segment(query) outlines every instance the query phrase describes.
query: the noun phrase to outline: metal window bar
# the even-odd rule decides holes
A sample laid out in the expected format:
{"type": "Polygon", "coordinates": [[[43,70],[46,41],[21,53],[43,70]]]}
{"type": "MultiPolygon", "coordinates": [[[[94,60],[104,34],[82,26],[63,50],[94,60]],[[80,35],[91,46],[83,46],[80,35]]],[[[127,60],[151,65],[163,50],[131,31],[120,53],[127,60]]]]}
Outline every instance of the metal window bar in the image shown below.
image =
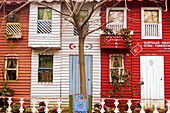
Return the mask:
{"type": "Polygon", "coordinates": [[[6,29],[6,33],[9,34],[15,34],[20,33],[20,23],[7,23],[6,29]]]}
{"type": "Polygon", "coordinates": [[[52,20],[38,20],[37,25],[37,33],[40,34],[51,34],[52,32],[52,20]]]}

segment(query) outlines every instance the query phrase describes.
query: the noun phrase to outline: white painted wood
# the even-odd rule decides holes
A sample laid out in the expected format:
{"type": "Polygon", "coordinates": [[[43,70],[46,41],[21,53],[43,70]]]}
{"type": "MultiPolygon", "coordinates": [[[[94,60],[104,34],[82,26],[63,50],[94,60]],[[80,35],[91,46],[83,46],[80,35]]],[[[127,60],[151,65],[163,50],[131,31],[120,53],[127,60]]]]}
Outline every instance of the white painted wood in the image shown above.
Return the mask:
{"type": "Polygon", "coordinates": [[[49,100],[47,98],[45,101],[45,106],[46,104],[45,108],[44,112],[45,110],[45,113],[48,113],[49,110],[48,107],[49,100]]]}
{"type": "Polygon", "coordinates": [[[33,105],[32,112],[35,113],[37,111],[35,107],[36,103],[36,99],[34,98],[31,100],[33,101],[33,105]]]}
{"type": "Polygon", "coordinates": [[[168,109],[167,113],[170,113],[170,100],[167,100],[166,106],[167,104],[168,109]]]}
{"type": "MultiPolygon", "coordinates": [[[[145,81],[144,82],[144,85],[141,86],[141,99],[160,99],[164,99],[164,57],[162,56],[140,56],[140,70],[141,80],[145,81]]],[[[145,103],[146,106],[148,107],[152,107],[153,105],[153,100],[146,100],[145,103]]],[[[163,100],[159,100],[157,105],[161,108],[164,108],[164,102],[163,100]]]]}
{"type": "Polygon", "coordinates": [[[23,105],[24,101],[23,98],[20,98],[20,110],[19,108],[20,113],[23,113],[24,109],[23,110],[23,105]]]}
{"type": "Polygon", "coordinates": [[[144,108],[145,103],[144,102],[142,99],[140,105],[141,105],[141,109],[140,113],[145,113],[144,108]]]}
{"type": "Polygon", "coordinates": [[[105,112],[104,107],[105,102],[103,101],[106,99],[102,99],[102,102],[100,102],[102,106],[101,110],[99,111],[102,113],[104,113],[105,112]]]}
{"type": "MultiPolygon", "coordinates": [[[[37,34],[37,28],[38,12],[38,7],[45,7],[40,5],[39,5],[35,3],[31,3],[30,6],[29,24],[29,33],[28,46],[31,47],[35,48],[40,47],[50,47],[61,48],[60,30],[60,15],[54,11],[52,11],[52,33],[50,34],[37,34]]],[[[61,5],[56,2],[52,2],[54,3],[49,3],[49,5],[50,5],[54,8],[60,11],[61,9],[61,5]]]]}
{"type": "Polygon", "coordinates": [[[152,113],[159,113],[157,110],[157,101],[154,101],[154,112],[152,113]]]}
{"type": "Polygon", "coordinates": [[[11,101],[12,97],[8,97],[8,102],[7,100],[8,104],[7,113],[11,113],[12,108],[11,107],[12,99],[11,101]]]}
{"type": "Polygon", "coordinates": [[[128,109],[127,113],[132,113],[131,108],[132,102],[131,104],[131,99],[128,99],[127,106],[128,104],[128,109]]]}
{"type": "Polygon", "coordinates": [[[61,108],[61,103],[59,99],[58,104],[58,110],[57,108],[58,113],[61,113],[62,109],[61,108]]]}
{"type": "Polygon", "coordinates": [[[162,39],[162,12],[161,8],[157,7],[142,7],[141,10],[141,38],[144,39],[162,39]],[[146,26],[144,22],[144,10],[158,10],[159,14],[158,13],[159,17],[159,23],[158,21],[157,26],[152,26],[157,23],[148,23],[150,24],[149,27],[146,26]]]}
{"type": "Polygon", "coordinates": [[[115,100],[114,105],[115,103],[115,108],[114,112],[117,113],[119,113],[118,106],[119,102],[117,101],[120,99],[113,99],[115,100]]]}

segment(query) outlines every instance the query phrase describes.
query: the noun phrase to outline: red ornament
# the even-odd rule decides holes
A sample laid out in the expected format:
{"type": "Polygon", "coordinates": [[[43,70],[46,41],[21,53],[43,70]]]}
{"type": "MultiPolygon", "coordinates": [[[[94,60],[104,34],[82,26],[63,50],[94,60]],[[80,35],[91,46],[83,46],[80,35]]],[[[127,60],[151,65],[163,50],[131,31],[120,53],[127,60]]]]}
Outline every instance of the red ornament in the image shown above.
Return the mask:
{"type": "Polygon", "coordinates": [[[134,56],[135,56],[140,53],[143,49],[141,45],[137,44],[137,45],[133,47],[130,51],[134,56]]]}

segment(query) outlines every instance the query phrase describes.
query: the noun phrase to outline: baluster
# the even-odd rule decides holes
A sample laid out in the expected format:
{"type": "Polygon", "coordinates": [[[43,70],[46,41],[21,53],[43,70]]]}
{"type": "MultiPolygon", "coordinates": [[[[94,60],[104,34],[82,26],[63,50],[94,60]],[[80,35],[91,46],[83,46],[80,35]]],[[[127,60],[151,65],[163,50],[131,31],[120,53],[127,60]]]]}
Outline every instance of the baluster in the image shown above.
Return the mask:
{"type": "Polygon", "coordinates": [[[48,108],[48,104],[49,102],[47,98],[45,101],[45,106],[46,104],[45,109],[45,113],[48,113],[49,109],[48,108]]]}
{"type": "Polygon", "coordinates": [[[32,112],[35,113],[37,111],[35,107],[36,103],[35,97],[33,100],[33,105],[32,112]]]}
{"type": "Polygon", "coordinates": [[[24,101],[23,98],[20,98],[20,102],[19,100],[20,104],[20,110],[19,108],[20,113],[23,113],[24,109],[23,110],[23,105],[24,101]]]}
{"type": "Polygon", "coordinates": [[[170,99],[169,101],[168,99],[166,104],[168,108],[168,111],[165,113],[170,113],[170,99]]]}
{"type": "Polygon", "coordinates": [[[157,110],[157,101],[154,101],[154,107],[155,109],[153,113],[159,113],[157,110]]]}
{"type": "Polygon", "coordinates": [[[128,104],[127,102],[128,108],[128,109],[127,113],[132,113],[131,108],[130,108],[132,104],[131,101],[131,99],[128,99],[128,104]]]}
{"type": "Polygon", "coordinates": [[[62,109],[61,111],[61,103],[59,99],[58,104],[58,110],[57,108],[58,113],[61,113],[62,109]]]}
{"type": "Polygon", "coordinates": [[[115,113],[119,113],[118,107],[117,109],[119,103],[117,98],[116,100],[115,98],[115,103],[114,101],[115,107],[116,107],[114,111],[115,113]]]}
{"type": "Polygon", "coordinates": [[[102,102],[100,102],[102,106],[101,110],[99,111],[102,113],[104,113],[105,112],[104,107],[105,102],[103,101],[106,99],[102,99],[102,102]]]}
{"type": "Polygon", "coordinates": [[[141,109],[140,113],[145,113],[144,108],[144,101],[142,99],[140,105],[141,105],[141,109]]]}
{"type": "Polygon", "coordinates": [[[11,113],[12,108],[11,107],[12,99],[11,101],[12,97],[8,97],[8,102],[7,100],[9,107],[8,105],[7,113],[11,113]]]}

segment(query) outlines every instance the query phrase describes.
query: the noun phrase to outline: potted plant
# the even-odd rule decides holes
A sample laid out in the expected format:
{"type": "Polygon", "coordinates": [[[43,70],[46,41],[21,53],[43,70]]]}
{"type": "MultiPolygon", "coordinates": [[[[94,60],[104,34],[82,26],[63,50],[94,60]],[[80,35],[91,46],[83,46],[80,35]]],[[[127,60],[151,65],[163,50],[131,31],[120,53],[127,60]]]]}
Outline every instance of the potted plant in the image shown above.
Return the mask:
{"type": "MultiPolygon", "coordinates": [[[[14,90],[14,89],[8,86],[7,82],[2,82],[0,89],[0,96],[13,96],[14,90]]],[[[0,107],[2,107],[2,111],[6,111],[7,107],[8,107],[8,103],[7,102],[8,98],[5,98],[1,97],[0,100],[0,107]]]]}
{"type": "Polygon", "coordinates": [[[12,113],[19,113],[20,104],[19,106],[19,104],[15,104],[15,102],[12,106],[12,113]]]}
{"type": "Polygon", "coordinates": [[[50,113],[58,113],[57,108],[56,106],[52,106],[52,110],[51,108],[50,113]]]}
{"type": "Polygon", "coordinates": [[[44,102],[45,101],[41,101],[39,104],[39,107],[41,108],[38,109],[39,113],[45,113],[45,112],[44,109],[45,111],[45,106],[46,106],[44,102]]]}

